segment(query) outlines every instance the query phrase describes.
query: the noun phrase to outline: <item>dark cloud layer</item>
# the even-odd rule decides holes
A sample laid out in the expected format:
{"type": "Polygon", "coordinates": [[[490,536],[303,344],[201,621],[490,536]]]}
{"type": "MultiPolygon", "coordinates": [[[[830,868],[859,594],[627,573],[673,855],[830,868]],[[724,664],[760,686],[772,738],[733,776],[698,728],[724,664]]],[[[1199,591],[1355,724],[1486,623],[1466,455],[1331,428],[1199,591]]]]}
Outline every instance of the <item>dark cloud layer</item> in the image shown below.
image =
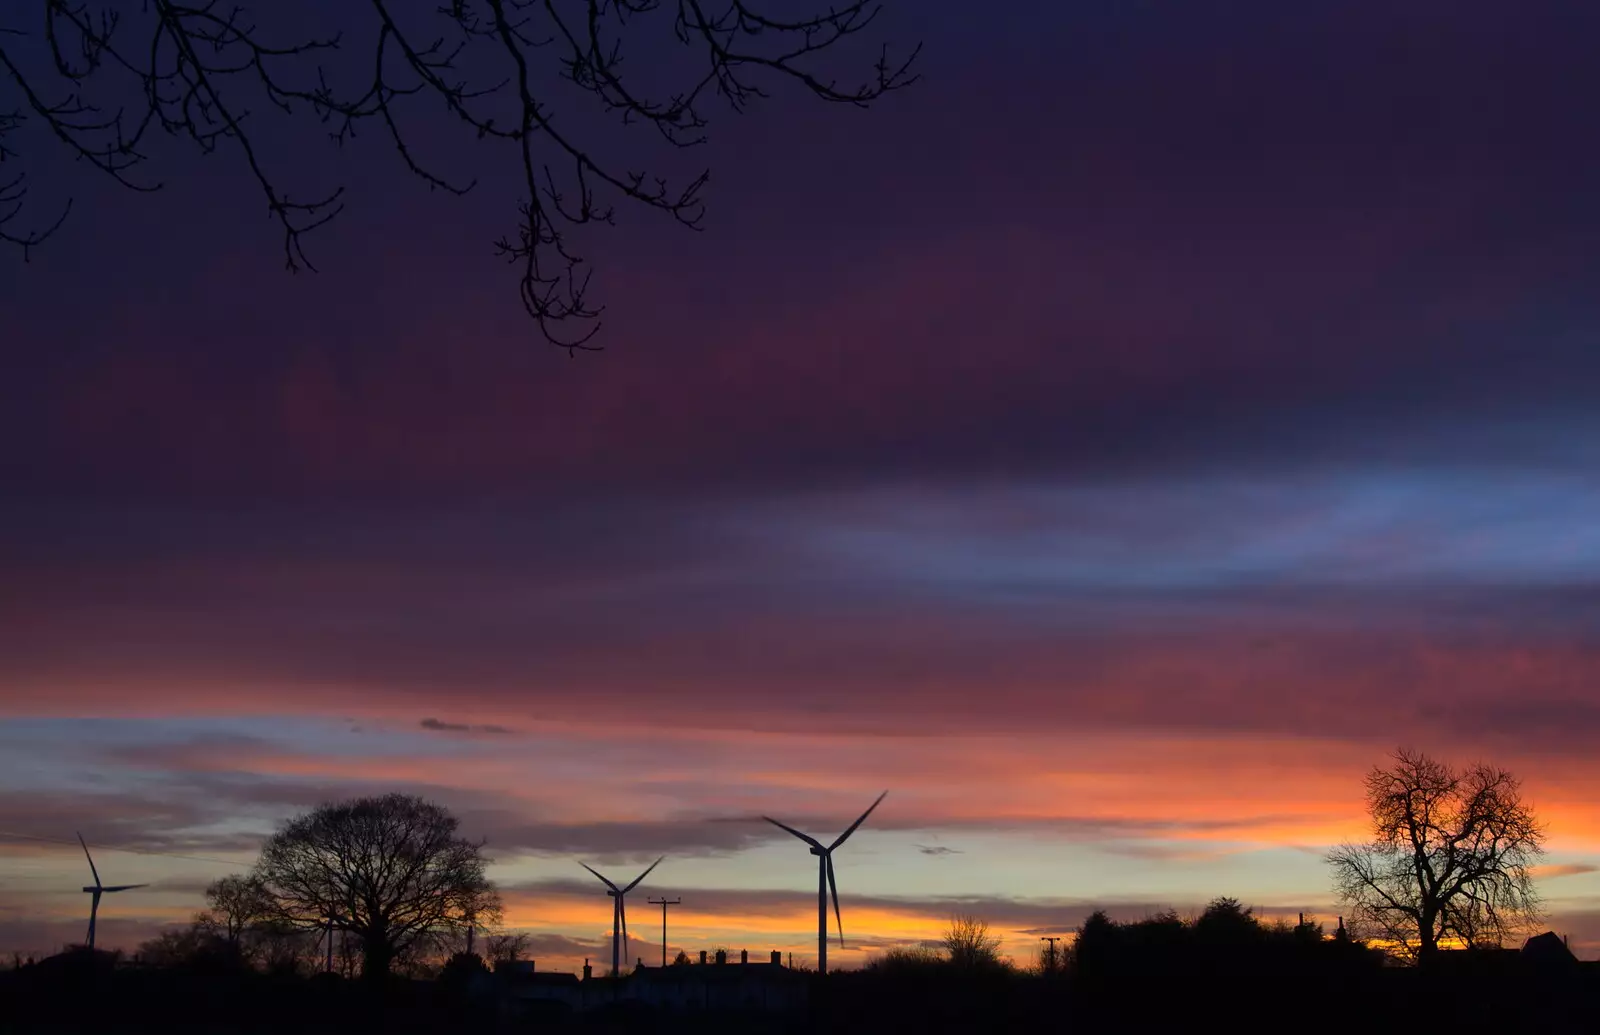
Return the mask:
{"type": "MultiPolygon", "coordinates": [[[[592,581],[533,558],[484,572],[441,531],[436,561],[408,564],[399,556],[340,564],[286,552],[279,563],[209,554],[124,560],[95,577],[84,567],[17,569],[0,671],[12,686],[55,685],[49,700],[93,709],[136,707],[156,690],[176,707],[200,708],[213,687],[273,687],[259,695],[239,689],[255,707],[346,711],[354,703],[384,701],[419,712],[449,696],[453,707],[486,716],[581,720],[648,707],[664,725],[847,730],[1074,729],[1141,724],[1367,737],[1375,726],[1542,743],[1552,750],[1583,750],[1597,717],[1588,690],[1600,662],[1594,590],[1586,586],[1299,586],[1293,557],[1282,561],[1279,586],[1020,588],[1014,595],[825,567],[779,540],[768,558],[737,542],[719,559],[714,534],[687,538],[630,571],[601,559],[592,581]]],[[[999,524],[971,536],[976,544],[1006,533],[999,524]]],[[[206,525],[214,542],[232,527],[206,525]]]]}
{"type": "Polygon", "coordinates": [[[145,793],[107,791],[80,793],[66,791],[9,795],[0,803],[0,842],[19,850],[37,851],[54,844],[57,854],[73,854],[79,851],[71,836],[80,830],[91,847],[110,847],[145,853],[196,854],[254,851],[260,844],[260,835],[206,828],[236,818],[238,802],[214,798],[188,780],[145,793]]]}
{"type": "MultiPolygon", "coordinates": [[[[544,493],[697,489],[1049,472],[1105,477],[1140,470],[1451,456],[1456,433],[1542,415],[1575,431],[1593,399],[1591,244],[1599,211],[1588,188],[1599,161],[1582,99],[1600,87],[1587,47],[1595,16],[1570,5],[1449,4],[1241,5],[1219,18],[1177,8],[1051,13],[1052,47],[1031,44],[1044,29],[999,18],[975,31],[961,4],[932,4],[902,27],[932,38],[927,84],[869,117],[822,118],[781,104],[771,112],[788,133],[730,130],[723,221],[705,246],[651,242],[641,269],[630,268],[631,231],[607,239],[619,265],[613,354],[571,365],[529,348],[512,305],[495,305],[470,264],[431,269],[426,292],[404,290],[425,257],[380,238],[341,275],[306,288],[265,280],[271,256],[182,271],[183,284],[241,302],[233,321],[181,320],[190,290],[150,291],[110,274],[134,260],[111,249],[84,272],[111,286],[101,314],[63,313],[84,238],[63,241],[56,265],[12,279],[13,349],[31,376],[9,380],[10,412],[34,432],[4,445],[10,482],[38,493],[232,497],[544,493]],[[673,302],[658,270],[675,262],[688,295],[673,302]],[[859,174],[838,175],[840,153],[859,174]]],[[[1508,464],[1531,459],[1493,434],[1480,454],[1508,464]]],[[[162,266],[200,248],[199,238],[175,234],[162,266]]]]}
{"type": "Polygon", "coordinates": [[[431,717],[422,719],[419,723],[420,728],[435,732],[458,733],[481,733],[501,735],[510,735],[513,731],[506,727],[494,724],[474,724],[450,722],[431,717]]]}
{"type": "MultiPolygon", "coordinates": [[[[1577,693],[1594,675],[1595,572],[1577,565],[1562,585],[1506,567],[1477,586],[1322,586],[1294,555],[1254,584],[1129,587],[933,586],[925,571],[1014,533],[1016,514],[975,521],[970,539],[906,561],[897,580],[825,557],[787,532],[833,521],[815,495],[938,487],[973,500],[1008,485],[1149,486],[1169,525],[1112,553],[1091,534],[1077,552],[1136,559],[1191,529],[1197,544],[1279,537],[1244,500],[1209,515],[1177,510],[1189,484],[1226,476],[1276,483],[1368,473],[1400,493],[1419,472],[1449,472],[1470,487],[1450,507],[1500,495],[1510,475],[1578,479],[1597,462],[1593,179],[1600,159],[1584,98],[1600,91],[1590,12],[1568,5],[1233,5],[1228,13],[1076,6],[973,25],[965,4],[918,4],[896,30],[930,39],[928,80],[878,113],[825,116],[779,101],[769,123],[733,123],[718,161],[722,222],[691,242],[626,228],[607,241],[615,260],[613,352],[572,362],[539,349],[456,244],[390,236],[376,218],[331,236],[328,274],[284,282],[253,227],[220,199],[243,182],[225,166],[192,193],[99,200],[108,234],[204,205],[226,254],[197,266],[217,239],[178,232],[125,249],[92,247],[82,230],[0,284],[6,319],[0,507],[0,675],[15,685],[204,685],[341,686],[450,718],[453,694],[477,712],[521,702],[558,716],[674,699],[667,721],[886,728],[891,716],[999,725],[1141,721],[1358,734],[1379,720],[1578,743],[1593,721],[1577,693]],[[1296,696],[1277,689],[1338,659],[1342,688],[1296,696]],[[1183,696],[1147,686],[1153,663],[1184,674],[1183,696]],[[1508,703],[1506,688],[1531,674],[1541,690],[1508,703]],[[84,277],[99,285],[96,306],[73,305],[84,277]]],[[[1530,498],[1524,506],[1587,521],[1584,506],[1530,498]]],[[[925,504],[891,500],[914,525],[925,504]]]]}

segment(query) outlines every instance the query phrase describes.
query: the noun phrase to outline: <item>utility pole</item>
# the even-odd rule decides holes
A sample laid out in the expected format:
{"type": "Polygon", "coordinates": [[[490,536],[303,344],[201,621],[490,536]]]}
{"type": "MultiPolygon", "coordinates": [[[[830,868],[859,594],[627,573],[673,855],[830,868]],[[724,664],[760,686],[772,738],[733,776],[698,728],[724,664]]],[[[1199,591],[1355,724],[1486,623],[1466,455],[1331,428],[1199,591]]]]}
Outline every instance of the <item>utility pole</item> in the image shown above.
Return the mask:
{"type": "Polygon", "coordinates": [[[667,964],[667,911],[669,906],[681,904],[681,899],[675,898],[670,900],[664,898],[660,899],[647,899],[647,904],[657,904],[661,906],[663,919],[662,924],[662,967],[665,968],[667,964]]]}
{"type": "Polygon", "coordinates": [[[1053,973],[1057,970],[1058,957],[1056,942],[1062,940],[1060,936],[1042,936],[1040,940],[1048,943],[1044,959],[1044,969],[1046,973],[1053,973]]]}

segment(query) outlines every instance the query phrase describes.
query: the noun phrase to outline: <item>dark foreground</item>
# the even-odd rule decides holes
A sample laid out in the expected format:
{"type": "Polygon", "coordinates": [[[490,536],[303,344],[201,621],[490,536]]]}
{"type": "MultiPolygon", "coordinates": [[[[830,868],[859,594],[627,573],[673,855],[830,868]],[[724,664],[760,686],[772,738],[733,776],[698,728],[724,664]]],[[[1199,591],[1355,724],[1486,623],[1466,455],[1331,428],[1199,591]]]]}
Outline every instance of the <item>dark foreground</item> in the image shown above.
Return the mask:
{"type": "Polygon", "coordinates": [[[669,1011],[630,1002],[573,1013],[554,1010],[511,1018],[499,1002],[441,982],[393,981],[379,988],[337,979],[84,966],[34,967],[0,973],[0,1030],[8,1034],[64,1033],[127,1035],[134,1032],[309,1035],[493,1032],[684,1032],[709,1033],[870,1032],[1151,1031],[1223,1026],[1231,1032],[1347,1032],[1354,1026],[1379,1024],[1388,1029],[1501,1033],[1593,1030],[1600,1017],[1600,969],[1591,963],[1543,969],[1515,959],[1467,959],[1430,971],[1361,965],[1309,969],[1245,968],[1196,960],[1146,973],[1063,974],[1046,978],[999,970],[963,971],[946,966],[838,974],[809,981],[807,1005],[786,1013],[669,1011]]]}

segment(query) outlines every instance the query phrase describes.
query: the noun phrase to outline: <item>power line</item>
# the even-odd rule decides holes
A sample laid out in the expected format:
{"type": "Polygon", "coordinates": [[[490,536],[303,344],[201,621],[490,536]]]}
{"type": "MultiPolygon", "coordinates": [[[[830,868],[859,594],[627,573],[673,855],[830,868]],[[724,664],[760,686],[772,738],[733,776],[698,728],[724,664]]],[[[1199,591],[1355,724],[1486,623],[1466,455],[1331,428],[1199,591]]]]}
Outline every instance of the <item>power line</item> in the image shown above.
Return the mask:
{"type": "MultiPolygon", "coordinates": [[[[90,847],[97,847],[105,851],[115,851],[154,856],[212,863],[233,867],[241,866],[240,860],[223,860],[218,858],[197,856],[124,846],[98,844],[90,847]]],[[[0,838],[12,838],[73,846],[77,846],[79,841],[40,836],[8,831],[0,831],[0,838]]]]}

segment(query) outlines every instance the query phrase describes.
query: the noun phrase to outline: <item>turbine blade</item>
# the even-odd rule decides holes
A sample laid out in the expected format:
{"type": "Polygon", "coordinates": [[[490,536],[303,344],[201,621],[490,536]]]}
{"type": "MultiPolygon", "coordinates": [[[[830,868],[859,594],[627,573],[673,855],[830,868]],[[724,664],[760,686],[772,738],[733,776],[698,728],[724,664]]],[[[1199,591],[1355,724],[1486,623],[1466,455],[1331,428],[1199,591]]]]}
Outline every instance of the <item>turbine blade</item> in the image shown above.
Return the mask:
{"type": "Polygon", "coordinates": [[[626,958],[629,953],[629,938],[626,918],[625,903],[625,899],[619,895],[617,900],[620,917],[623,941],[622,965],[626,966],[626,958]]]}
{"type": "Polygon", "coordinates": [[[96,885],[100,885],[101,881],[86,844],[80,833],[77,836],[82,846],[91,869],[96,885]]]}
{"type": "Polygon", "coordinates": [[[598,878],[609,888],[614,892],[618,890],[616,886],[606,877],[586,864],[580,862],[580,865],[598,878]]]}
{"type": "Polygon", "coordinates": [[[840,945],[843,946],[845,942],[842,930],[842,919],[840,912],[835,876],[831,853],[826,856],[827,877],[832,897],[838,930],[840,945]]]}
{"type": "Polygon", "coordinates": [[[770,817],[762,816],[764,820],[777,826],[816,848],[821,850],[823,846],[816,839],[770,817]]]}
{"type": "Polygon", "coordinates": [[[843,832],[829,847],[829,851],[841,845],[867,818],[878,806],[887,794],[886,789],[862,815],[843,832]]]}
{"type": "Polygon", "coordinates": [[[633,889],[657,866],[664,860],[664,856],[661,856],[653,863],[636,879],[621,890],[621,894],[625,894],[633,889]]]}
{"type": "Polygon", "coordinates": [[[136,889],[151,886],[147,883],[140,884],[102,887],[100,890],[107,893],[136,889]]]}

